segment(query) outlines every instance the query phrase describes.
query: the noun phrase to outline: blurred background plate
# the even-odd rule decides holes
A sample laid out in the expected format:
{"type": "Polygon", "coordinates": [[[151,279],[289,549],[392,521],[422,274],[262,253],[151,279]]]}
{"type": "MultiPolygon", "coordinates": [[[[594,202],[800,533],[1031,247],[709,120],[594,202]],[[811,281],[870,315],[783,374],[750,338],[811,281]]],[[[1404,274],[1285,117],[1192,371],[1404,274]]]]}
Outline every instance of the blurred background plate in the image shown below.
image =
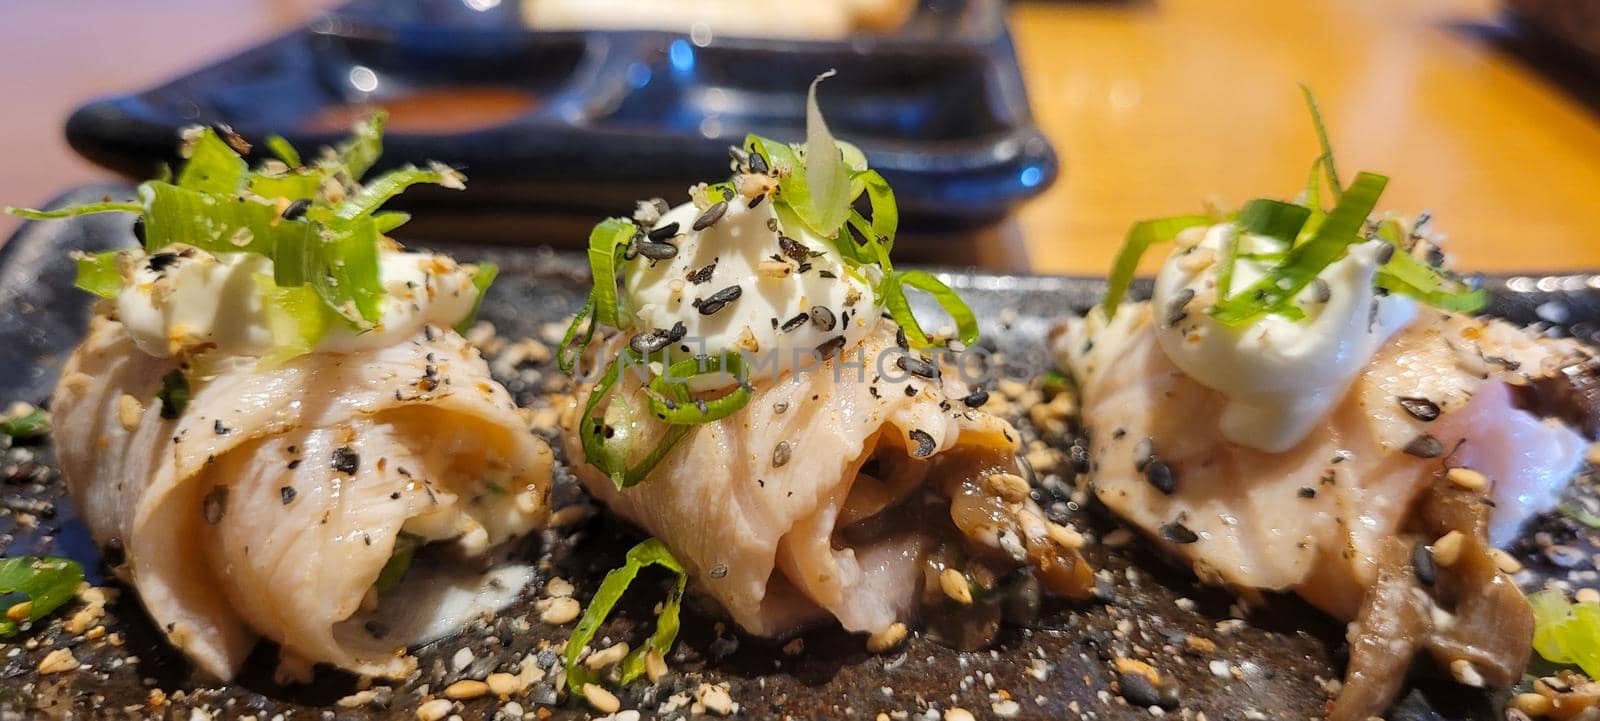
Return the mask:
{"type": "Polygon", "coordinates": [[[580,243],[597,217],[630,213],[636,199],[653,196],[682,201],[687,185],[728,175],[727,148],[751,132],[797,141],[803,136],[805,91],[812,77],[831,68],[840,75],[824,84],[820,102],[836,134],[859,145],[894,187],[908,232],[935,236],[992,225],[1049,184],[1057,173],[1057,157],[1034,123],[999,0],[921,0],[889,29],[859,30],[835,39],[759,39],[717,36],[714,31],[543,30],[527,27],[522,4],[456,0],[358,0],[277,39],[150,89],[91,102],[71,115],[66,131],[72,147],[94,162],[132,177],[147,177],[175,159],[177,130],[192,123],[226,122],[252,141],[279,132],[304,151],[340,139],[353,119],[378,106],[391,110],[384,165],[440,160],[465,169],[469,191],[406,194],[406,209],[421,210],[415,232],[431,240],[580,243]]]}

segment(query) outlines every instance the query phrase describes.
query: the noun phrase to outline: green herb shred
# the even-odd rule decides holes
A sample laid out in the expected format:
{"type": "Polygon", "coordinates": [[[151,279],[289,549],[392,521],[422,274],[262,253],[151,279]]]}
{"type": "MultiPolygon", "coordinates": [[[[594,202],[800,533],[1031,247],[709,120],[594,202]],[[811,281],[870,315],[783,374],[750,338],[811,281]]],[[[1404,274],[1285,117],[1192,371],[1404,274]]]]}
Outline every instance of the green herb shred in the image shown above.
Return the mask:
{"type": "Polygon", "coordinates": [[[680,626],[680,608],[688,577],[686,569],[660,540],[652,538],[639,543],[628,552],[623,566],[609,572],[582,615],[565,647],[564,658],[567,684],[572,693],[581,694],[584,685],[601,681],[597,674],[580,663],[579,656],[642,569],[651,566],[658,566],[676,574],[676,584],[660,608],[655,631],[646,642],[629,653],[621,664],[621,683],[630,683],[644,673],[647,655],[653,652],[665,656],[676,639],[680,626]]]}
{"type": "MultiPolygon", "coordinates": [[[[366,182],[361,182],[381,154],[385,115],[380,112],[355,125],[353,136],[308,165],[284,138],[270,135],[265,144],[275,157],[252,171],[242,154],[250,149],[238,136],[198,127],[184,131],[182,153],[187,158],[174,178],[150,180],[139,185],[134,201],[104,201],[51,210],[6,208],[6,212],[30,219],[64,218],[106,212],[130,212],[142,218],[146,254],[181,243],[215,254],[248,253],[269,257],[275,265],[270,284],[257,284],[268,305],[293,318],[281,328],[295,327],[268,356],[278,362],[310,350],[335,322],[359,331],[371,328],[380,317],[385,294],[378,269],[383,236],[410,219],[404,212],[379,212],[382,205],[415,184],[432,184],[455,189],[463,188],[464,178],[454,170],[434,162],[426,168],[405,165],[366,182]],[[304,303],[295,290],[308,286],[318,303],[304,303]]],[[[117,250],[78,257],[76,286],[101,298],[114,298],[124,284],[117,250]]],[[[481,268],[475,279],[481,295],[495,272],[481,268]]]]}
{"type": "MultiPolygon", "coordinates": [[[[15,557],[0,559],[0,606],[9,609],[19,602],[18,595],[30,602],[24,619],[31,623],[45,617],[72,599],[77,589],[84,579],[83,569],[78,563],[69,559],[56,557],[15,557]]],[[[0,616],[0,638],[8,638],[17,634],[20,629],[17,621],[6,614],[0,616]]]]}
{"type": "Polygon", "coordinates": [[[1102,308],[1111,318],[1131,285],[1140,259],[1152,245],[1173,241],[1185,229],[1232,220],[1236,227],[1217,260],[1217,302],[1206,311],[1224,325],[1241,327],[1271,313],[1297,321],[1305,316],[1294,300],[1323,270],[1346,255],[1350,246],[1378,236],[1397,248],[1377,271],[1374,286],[1446,310],[1471,313],[1484,307],[1488,296],[1442,268],[1432,266],[1412,254],[1410,234],[1396,218],[1383,219],[1373,231],[1369,221],[1389,179],[1373,173],[1359,173],[1348,187],[1341,184],[1328,134],[1313,92],[1302,83],[1302,89],[1321,152],[1311,166],[1303,194],[1294,202],[1261,197],[1250,201],[1237,212],[1218,217],[1191,215],[1138,222],[1130,231],[1114,263],[1102,308]],[[1269,264],[1262,278],[1243,289],[1233,288],[1235,265],[1242,259],[1269,264]],[[1243,236],[1267,238],[1279,242],[1282,252],[1240,254],[1239,247],[1243,236]],[[1325,210],[1321,196],[1324,182],[1335,200],[1333,208],[1325,210]]]}

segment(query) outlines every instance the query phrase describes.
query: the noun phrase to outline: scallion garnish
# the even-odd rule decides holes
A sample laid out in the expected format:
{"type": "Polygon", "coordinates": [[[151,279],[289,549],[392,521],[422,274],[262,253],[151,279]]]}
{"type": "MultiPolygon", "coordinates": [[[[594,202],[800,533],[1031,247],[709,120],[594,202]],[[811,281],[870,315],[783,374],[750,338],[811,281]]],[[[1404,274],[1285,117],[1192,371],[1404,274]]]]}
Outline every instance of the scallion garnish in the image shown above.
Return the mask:
{"type": "Polygon", "coordinates": [[[884,303],[887,310],[904,331],[908,342],[915,348],[926,348],[934,345],[911,311],[905,289],[909,287],[930,294],[956,324],[958,337],[964,345],[970,346],[978,341],[979,333],[978,323],[973,312],[950,287],[934,276],[924,271],[904,271],[893,273],[891,281],[884,285],[884,303]]]}
{"type": "MultiPolygon", "coordinates": [[[[273,294],[274,289],[262,286],[264,299],[297,316],[293,325],[320,333],[307,341],[299,331],[283,336],[294,341],[267,354],[282,360],[291,348],[303,353],[312,348],[331,323],[307,316],[318,313],[361,331],[370,328],[380,318],[384,294],[378,264],[380,239],[410,218],[404,213],[378,213],[380,206],[414,184],[427,183],[458,189],[463,187],[461,174],[437,163],[427,168],[401,167],[364,184],[360,181],[381,154],[385,115],[378,113],[356,126],[353,137],[308,166],[302,163],[299,153],[281,137],[268,137],[266,145],[279,158],[251,171],[241,154],[249,149],[236,135],[225,137],[209,127],[185,131],[183,153],[187,158],[174,180],[151,180],[139,185],[136,202],[106,201],[47,211],[7,208],[6,212],[32,219],[64,218],[103,212],[128,212],[143,216],[145,252],[151,253],[179,243],[215,254],[252,253],[274,260],[273,284],[279,291],[308,285],[320,302],[307,305],[300,294],[273,294]]],[[[114,252],[79,258],[77,286],[101,297],[115,297],[123,282],[114,252]]]]}
{"type": "Polygon", "coordinates": [[[15,438],[32,438],[42,436],[48,433],[50,429],[50,416],[45,410],[36,408],[22,414],[0,420],[0,433],[15,438]]]}
{"type": "Polygon", "coordinates": [[[7,609],[8,613],[0,614],[0,638],[12,637],[19,631],[18,617],[33,622],[45,617],[70,600],[84,579],[82,567],[75,561],[57,557],[16,557],[0,559],[0,607],[7,609]],[[28,604],[24,613],[13,614],[9,612],[18,602],[17,596],[24,597],[28,604]]]}
{"type": "Polygon", "coordinates": [[[1209,310],[1213,318],[1226,325],[1242,326],[1270,312],[1294,316],[1292,302],[1325,268],[1344,256],[1349,246],[1361,240],[1360,234],[1387,182],[1387,177],[1360,172],[1315,234],[1307,241],[1291,248],[1283,261],[1250,286],[1225,299],[1221,299],[1209,310]]]}
{"type": "Polygon", "coordinates": [[[608,572],[567,642],[563,655],[567,686],[572,693],[581,694],[583,686],[600,680],[597,674],[580,663],[579,658],[602,624],[642,569],[649,566],[661,566],[676,575],[676,585],[661,605],[655,630],[646,642],[629,653],[621,663],[621,683],[628,684],[645,672],[647,656],[652,653],[665,657],[675,640],[680,626],[680,608],[688,577],[686,569],[660,540],[652,538],[639,543],[628,552],[623,566],[608,572]]]}
{"type": "Polygon", "coordinates": [[[454,327],[459,334],[465,335],[474,324],[488,289],[499,274],[499,269],[497,265],[489,262],[479,262],[474,265],[472,281],[477,294],[470,312],[454,327]]]}
{"type": "Polygon", "coordinates": [[[397,536],[391,556],[381,570],[374,584],[375,590],[380,594],[386,593],[398,585],[412,565],[416,553],[426,542],[425,537],[402,531],[397,536]]]}
{"type": "Polygon", "coordinates": [[[1533,646],[1543,658],[1553,663],[1577,665],[1592,677],[1600,675],[1600,603],[1572,603],[1561,590],[1549,589],[1531,594],[1528,598],[1534,614],[1535,622],[1533,646]]]}
{"type": "Polygon", "coordinates": [[[675,363],[668,368],[667,372],[652,379],[649,385],[650,409],[657,418],[667,423],[677,425],[690,425],[720,420],[744,407],[750,399],[753,391],[745,384],[743,358],[738,352],[728,352],[702,359],[691,358],[675,363]],[[721,397],[709,400],[693,398],[688,383],[696,376],[728,374],[741,380],[734,390],[721,397]]]}
{"type": "MultiPolygon", "coordinates": [[[[1301,85],[1322,152],[1311,166],[1303,195],[1297,203],[1264,198],[1249,201],[1239,212],[1228,216],[1236,224],[1217,261],[1217,302],[1207,312],[1218,321],[1231,326],[1243,326],[1269,313],[1296,320],[1306,315],[1293,301],[1329,265],[1344,257],[1350,246],[1369,238],[1364,231],[1388,180],[1384,176],[1361,172],[1347,189],[1341,185],[1329,138],[1314,95],[1301,85]],[[1232,286],[1235,265],[1241,260],[1271,264],[1261,278],[1246,289],[1235,291],[1232,286]],[[1279,242],[1282,252],[1239,253],[1239,244],[1243,236],[1267,238],[1279,242]],[[1333,209],[1325,212],[1321,195],[1324,178],[1336,201],[1333,209]]],[[[1378,235],[1396,246],[1396,251],[1376,272],[1375,287],[1447,310],[1469,312],[1482,308],[1488,296],[1410,254],[1405,233],[1380,225],[1378,235]]],[[[1116,259],[1102,305],[1108,317],[1113,317],[1134,276],[1140,257],[1153,244],[1171,241],[1186,228],[1220,222],[1208,216],[1182,216],[1135,223],[1116,259]]]]}
{"type": "Polygon", "coordinates": [[[122,278],[119,263],[120,251],[106,251],[98,253],[78,255],[75,260],[77,270],[74,286],[99,297],[108,299],[116,297],[121,288],[122,278]]]}
{"type": "Polygon", "coordinates": [[[1112,271],[1108,279],[1108,289],[1102,305],[1108,318],[1114,317],[1117,309],[1132,283],[1139,262],[1145,252],[1154,245],[1170,242],[1186,229],[1211,224],[1212,218],[1206,215],[1188,215],[1142,221],[1136,224],[1130,229],[1114,262],[1112,271]]]}

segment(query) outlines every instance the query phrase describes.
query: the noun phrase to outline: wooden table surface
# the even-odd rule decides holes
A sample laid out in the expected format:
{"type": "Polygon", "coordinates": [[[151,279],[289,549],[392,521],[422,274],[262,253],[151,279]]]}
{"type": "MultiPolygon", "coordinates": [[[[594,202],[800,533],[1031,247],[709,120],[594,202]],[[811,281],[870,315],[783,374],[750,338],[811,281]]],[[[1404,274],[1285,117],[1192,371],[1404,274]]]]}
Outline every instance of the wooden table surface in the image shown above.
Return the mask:
{"type": "MultiPolygon", "coordinates": [[[[1432,210],[1461,267],[1485,270],[1600,269],[1600,78],[1548,60],[1533,44],[1504,41],[1497,33],[1498,5],[1491,0],[1102,0],[1098,2],[1018,2],[1013,9],[1014,32],[1038,121],[1063,156],[1062,179],[1020,213],[1021,234],[1034,270],[1096,274],[1105,270],[1128,225],[1136,219],[1194,211],[1208,196],[1230,205],[1260,195],[1291,196],[1302,183],[1317,146],[1295,82],[1304,80],[1317,91],[1346,176],[1364,168],[1393,177],[1383,206],[1405,212],[1432,210]]],[[[61,136],[61,123],[74,106],[92,96],[142,87],[297,24],[333,0],[72,0],[9,0],[0,14],[0,93],[7,111],[0,115],[0,204],[37,203],[67,186],[108,176],[71,153],[61,136]]],[[[9,233],[16,222],[4,218],[0,233],[9,233]]]]}

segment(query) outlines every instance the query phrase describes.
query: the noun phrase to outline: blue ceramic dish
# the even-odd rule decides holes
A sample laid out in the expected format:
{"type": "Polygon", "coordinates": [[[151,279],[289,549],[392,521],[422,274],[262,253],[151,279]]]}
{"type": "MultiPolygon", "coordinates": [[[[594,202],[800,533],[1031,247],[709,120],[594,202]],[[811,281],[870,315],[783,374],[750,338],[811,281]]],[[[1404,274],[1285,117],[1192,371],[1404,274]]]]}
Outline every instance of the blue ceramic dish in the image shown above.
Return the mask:
{"type": "Polygon", "coordinates": [[[294,32],[148,90],[91,102],[71,115],[66,132],[73,147],[94,162],[134,177],[148,177],[159,164],[173,161],[178,128],[195,123],[226,122],[250,139],[277,131],[304,150],[339,139],[362,108],[383,105],[395,111],[384,159],[390,165],[438,160],[466,169],[470,191],[407,194],[412,209],[425,205],[436,229],[469,218],[476,220],[473,239],[551,240],[551,214],[591,223],[598,216],[628,212],[640,196],[681,197],[687,184],[728,173],[727,149],[751,132],[798,141],[803,135],[805,91],[812,77],[832,67],[840,74],[826,84],[820,100],[835,133],[859,145],[894,187],[910,231],[978,227],[998,220],[1049,184],[1057,175],[1057,158],[1033,121],[999,0],[925,0],[898,32],[825,42],[699,38],[664,32],[543,32],[524,28],[514,1],[479,11],[458,0],[358,0],[294,32]]]}

